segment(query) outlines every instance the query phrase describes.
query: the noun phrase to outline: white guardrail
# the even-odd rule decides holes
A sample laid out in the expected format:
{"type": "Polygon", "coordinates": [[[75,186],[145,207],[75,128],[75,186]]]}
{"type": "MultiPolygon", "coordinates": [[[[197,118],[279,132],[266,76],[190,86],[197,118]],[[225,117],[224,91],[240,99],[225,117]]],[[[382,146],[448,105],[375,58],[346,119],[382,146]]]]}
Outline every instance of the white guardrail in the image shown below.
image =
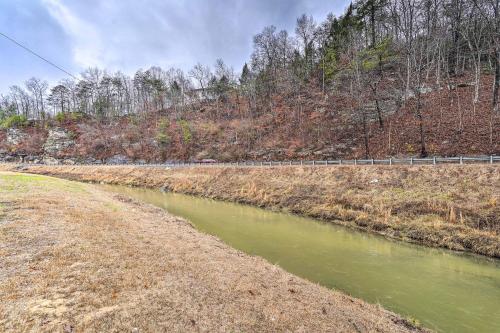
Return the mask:
{"type": "MultiPolygon", "coordinates": [[[[431,165],[456,164],[460,165],[469,164],[495,164],[500,163],[500,156],[482,156],[478,157],[442,157],[420,158],[399,158],[379,159],[329,160],[271,161],[252,161],[230,162],[175,162],[155,164],[136,164],[132,163],[124,164],[102,164],[100,165],[116,166],[147,167],[168,167],[172,168],[189,167],[266,167],[289,166],[328,166],[351,165],[431,165]]],[[[100,164],[77,164],[80,165],[98,165],[100,164]]]]}

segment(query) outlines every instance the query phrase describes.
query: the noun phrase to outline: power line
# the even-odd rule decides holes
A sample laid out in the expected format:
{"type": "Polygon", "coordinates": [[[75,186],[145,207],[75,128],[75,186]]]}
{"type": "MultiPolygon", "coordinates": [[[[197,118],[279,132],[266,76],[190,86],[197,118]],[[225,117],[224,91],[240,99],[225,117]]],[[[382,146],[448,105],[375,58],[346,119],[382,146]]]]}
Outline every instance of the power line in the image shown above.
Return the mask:
{"type": "Polygon", "coordinates": [[[18,42],[14,39],[8,36],[1,32],[0,31],[0,35],[1,35],[25,50],[39,58],[54,67],[68,75],[76,80],[78,80],[75,76],[57,65],[43,57],[27,47],[18,42]]]}

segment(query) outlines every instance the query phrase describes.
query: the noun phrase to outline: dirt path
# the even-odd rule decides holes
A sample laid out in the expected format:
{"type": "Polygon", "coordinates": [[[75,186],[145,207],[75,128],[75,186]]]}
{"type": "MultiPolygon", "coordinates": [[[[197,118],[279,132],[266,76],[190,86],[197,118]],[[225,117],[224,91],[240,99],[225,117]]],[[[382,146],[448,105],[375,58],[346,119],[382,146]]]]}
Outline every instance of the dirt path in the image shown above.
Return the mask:
{"type": "Polygon", "coordinates": [[[169,215],[160,209],[99,190],[95,186],[41,176],[0,172],[0,300],[0,332],[33,331],[81,332],[85,331],[128,332],[190,331],[201,332],[266,332],[286,331],[309,332],[402,332],[415,331],[406,322],[396,315],[381,308],[302,280],[259,258],[249,256],[227,246],[214,237],[198,232],[186,221],[169,215]]]}

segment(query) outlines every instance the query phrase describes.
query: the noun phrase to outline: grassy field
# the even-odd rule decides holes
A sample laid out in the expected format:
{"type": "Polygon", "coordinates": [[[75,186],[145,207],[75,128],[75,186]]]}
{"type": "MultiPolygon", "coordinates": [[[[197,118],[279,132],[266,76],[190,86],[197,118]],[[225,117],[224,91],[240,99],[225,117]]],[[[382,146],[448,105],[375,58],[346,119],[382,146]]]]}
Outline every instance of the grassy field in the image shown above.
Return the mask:
{"type": "MultiPolygon", "coordinates": [[[[493,257],[500,257],[500,167],[485,165],[465,165],[461,166],[415,166],[411,167],[357,166],[329,167],[229,168],[190,168],[176,169],[100,166],[30,166],[24,168],[24,172],[46,174],[76,180],[138,186],[143,186],[237,202],[314,217],[406,241],[427,245],[477,253],[493,257]]],[[[0,165],[0,169],[16,170],[14,165],[0,165]]]]}
{"type": "Polygon", "coordinates": [[[334,330],[349,332],[399,332],[420,331],[398,316],[381,308],[300,279],[265,261],[230,248],[214,237],[196,231],[188,222],[169,215],[163,210],[103,191],[90,184],[76,183],[50,177],[0,172],[0,300],[0,332],[156,332],[160,331],[177,332],[274,332],[278,331],[323,332],[334,330]]]}

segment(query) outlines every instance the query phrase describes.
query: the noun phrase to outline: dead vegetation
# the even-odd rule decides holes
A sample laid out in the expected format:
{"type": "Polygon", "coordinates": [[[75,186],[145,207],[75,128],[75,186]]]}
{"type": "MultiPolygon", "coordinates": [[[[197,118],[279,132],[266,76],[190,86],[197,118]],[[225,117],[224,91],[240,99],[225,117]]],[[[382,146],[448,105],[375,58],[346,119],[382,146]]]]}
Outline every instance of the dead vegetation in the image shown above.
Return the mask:
{"type": "Polygon", "coordinates": [[[0,332],[161,332],[274,332],[278,331],[317,332],[397,332],[420,331],[398,316],[381,308],[300,279],[259,258],[246,255],[227,246],[214,237],[197,232],[185,221],[171,216],[160,209],[102,191],[95,186],[35,175],[23,175],[3,172],[0,178],[0,332]]]}
{"type": "MultiPolygon", "coordinates": [[[[500,257],[500,204],[500,174],[498,166],[471,166],[349,167],[314,168],[308,167],[252,168],[190,168],[165,170],[161,168],[96,166],[26,166],[26,172],[52,175],[76,180],[148,187],[244,203],[318,218],[411,242],[462,251],[468,251],[493,257],[500,257]]],[[[13,169],[12,165],[4,168],[13,169]]]]}

